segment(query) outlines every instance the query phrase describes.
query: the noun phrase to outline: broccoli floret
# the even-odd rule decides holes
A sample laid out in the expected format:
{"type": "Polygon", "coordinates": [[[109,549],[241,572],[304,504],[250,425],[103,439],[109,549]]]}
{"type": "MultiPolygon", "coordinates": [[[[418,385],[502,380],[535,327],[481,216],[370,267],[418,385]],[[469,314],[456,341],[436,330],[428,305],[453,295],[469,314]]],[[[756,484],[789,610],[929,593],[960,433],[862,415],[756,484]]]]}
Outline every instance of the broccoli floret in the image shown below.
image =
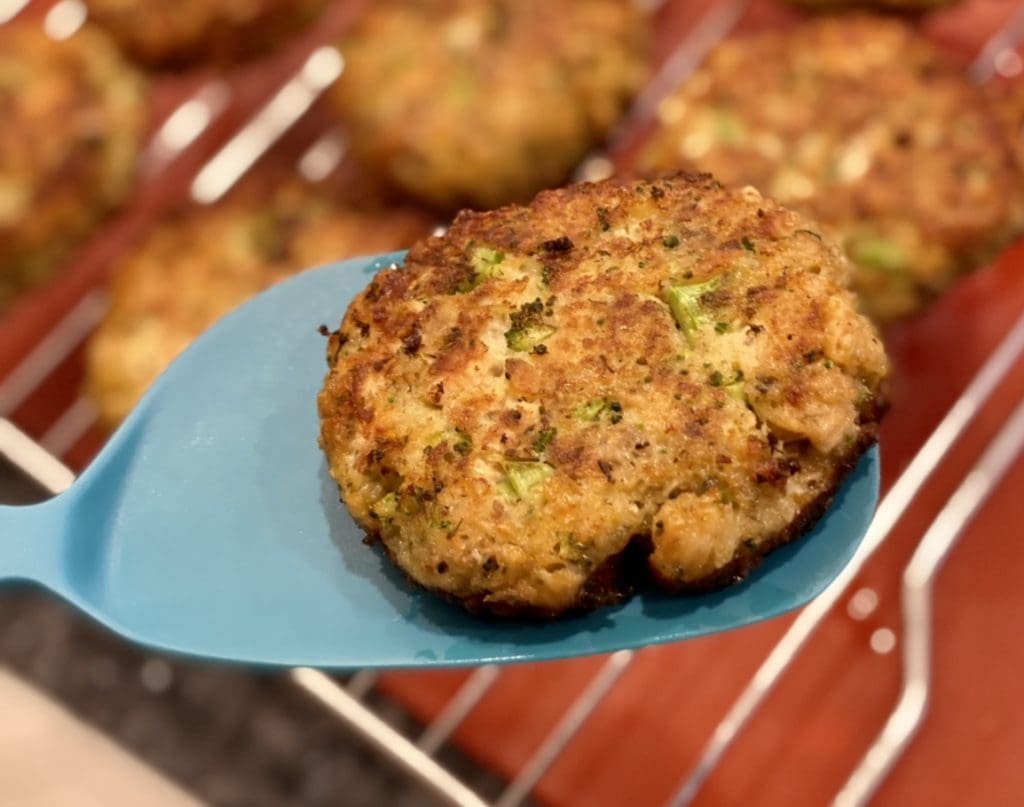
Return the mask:
{"type": "Polygon", "coordinates": [[[668,287],[665,292],[665,297],[674,317],[691,348],[694,346],[696,332],[704,320],[704,313],[701,298],[705,295],[717,289],[720,284],[720,279],[716,277],[701,283],[672,286],[668,287]]]}

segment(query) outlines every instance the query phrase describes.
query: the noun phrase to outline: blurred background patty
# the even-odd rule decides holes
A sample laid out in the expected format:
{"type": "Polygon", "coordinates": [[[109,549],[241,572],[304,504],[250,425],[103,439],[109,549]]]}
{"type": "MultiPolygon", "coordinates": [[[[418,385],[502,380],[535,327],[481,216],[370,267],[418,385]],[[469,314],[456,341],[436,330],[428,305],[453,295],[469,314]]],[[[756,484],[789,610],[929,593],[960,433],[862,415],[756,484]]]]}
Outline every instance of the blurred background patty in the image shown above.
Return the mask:
{"type": "Polygon", "coordinates": [[[350,133],[354,150],[405,192],[449,212],[464,206],[486,208],[530,198],[537,190],[562,184],[587,152],[605,139],[647,76],[646,17],[628,0],[454,0],[385,0],[371,4],[341,45],[347,66],[332,97],[350,133]]]}
{"type": "Polygon", "coordinates": [[[49,277],[68,253],[110,209],[122,202],[131,190],[145,117],[142,79],[123,61],[114,45],[100,32],[87,26],[63,41],[54,41],[33,23],[17,22],[0,27],[0,172],[0,309],[18,292],[49,277]]]}
{"type": "Polygon", "coordinates": [[[229,62],[260,55],[308,25],[327,4],[327,0],[86,0],[90,17],[109,32],[132,58],[151,67],[172,67],[199,60],[229,62]]]}
{"type": "Polygon", "coordinates": [[[729,185],[756,185],[764,194],[803,211],[835,232],[855,265],[854,285],[867,312],[883,323],[913,314],[965,272],[978,267],[1020,232],[1022,221],[1022,183],[1013,148],[998,113],[987,96],[908,25],[893,18],[864,16],[821,17],[791,29],[737,37],[719,46],[702,67],[660,106],[660,127],[639,158],[640,167],[647,173],[684,167],[707,170],[729,185]]]}

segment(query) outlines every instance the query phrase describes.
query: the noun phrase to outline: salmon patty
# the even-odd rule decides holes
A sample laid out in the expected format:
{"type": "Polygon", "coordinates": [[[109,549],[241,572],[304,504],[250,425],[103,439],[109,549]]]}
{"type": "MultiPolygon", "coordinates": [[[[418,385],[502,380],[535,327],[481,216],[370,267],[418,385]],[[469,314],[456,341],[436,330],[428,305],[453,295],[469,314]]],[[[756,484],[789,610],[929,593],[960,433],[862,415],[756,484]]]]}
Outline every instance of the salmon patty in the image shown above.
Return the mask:
{"type": "Polygon", "coordinates": [[[346,124],[355,151],[401,189],[441,209],[453,211],[463,206],[486,208],[529,198],[540,189],[561,184],[591,147],[602,141],[621,115],[647,75],[646,19],[629,0],[383,0],[373,3],[342,43],[346,67],[331,96],[346,124]]]}
{"type": "Polygon", "coordinates": [[[711,171],[721,182],[737,186],[750,185],[823,223],[842,242],[855,267],[853,282],[867,312],[882,324],[913,314],[965,273],[983,264],[1020,232],[1024,221],[1024,181],[996,110],[982,89],[970,83],[959,67],[949,63],[906,23],[895,19],[862,15],[819,18],[791,29],[737,37],[720,46],[700,69],[660,106],[661,125],[637,160],[643,173],[684,168],[711,171]]]}
{"type": "Polygon", "coordinates": [[[321,443],[344,502],[357,522],[413,581],[477,611],[551,617],[621,600],[648,577],[671,591],[701,590],[738,581],[765,553],[802,532],[826,506],[843,477],[875,438],[888,362],[877,334],[847,287],[848,263],[815,224],[750,190],[727,191],[705,174],[620,185],[609,181],[541,193],[529,206],[460,214],[446,234],[416,244],[402,266],[383,271],[356,297],[327,346],[328,372],[319,400],[321,443]]]}
{"type": "Polygon", "coordinates": [[[87,25],[62,42],[49,38],[35,22],[14,22],[0,27],[0,109],[3,113],[0,144],[0,309],[21,291],[50,277],[59,264],[113,207],[121,203],[131,191],[145,118],[142,80],[121,58],[114,44],[99,31],[87,25]]]}

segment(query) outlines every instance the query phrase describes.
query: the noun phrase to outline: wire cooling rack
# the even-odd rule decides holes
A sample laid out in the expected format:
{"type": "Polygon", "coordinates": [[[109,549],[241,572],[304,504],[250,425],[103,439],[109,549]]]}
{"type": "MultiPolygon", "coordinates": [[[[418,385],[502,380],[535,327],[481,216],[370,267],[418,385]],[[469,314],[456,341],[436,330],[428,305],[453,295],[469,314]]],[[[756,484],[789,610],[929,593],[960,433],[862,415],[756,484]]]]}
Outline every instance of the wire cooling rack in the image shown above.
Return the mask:
{"type": "MultiPolygon", "coordinates": [[[[424,673],[357,672],[346,679],[310,669],[291,669],[287,679],[400,769],[455,805],[488,804],[437,760],[439,750],[454,742],[507,781],[494,807],[513,807],[529,797],[554,805],[820,804],[1011,803],[1024,786],[1013,752],[1024,740],[1015,709],[1022,649],[1013,644],[1015,617],[1024,617],[1024,596],[1015,591],[1013,573],[1024,561],[1019,539],[1024,507],[1013,493],[1024,481],[1024,249],[1019,245],[953,291],[924,316],[886,334],[897,373],[892,413],[882,433],[885,495],[857,556],[826,592],[796,615],[718,637],[676,645],[540,665],[424,673]],[[397,730],[370,705],[370,692],[398,701],[423,722],[419,735],[397,730]]],[[[345,66],[331,40],[357,12],[359,3],[338,3],[324,24],[257,76],[193,75],[167,90],[140,166],[144,181],[134,206],[52,286],[30,297],[0,325],[0,453],[53,494],[65,489],[102,441],[90,403],[78,395],[81,347],[106,310],[102,276],[113,257],[175,200],[216,201],[267,156],[292,160],[293,170],[314,183],[345,169],[347,143],[316,102],[345,66]]],[[[658,69],[606,153],[593,155],[579,168],[580,177],[599,177],[627,159],[665,96],[730,31],[786,24],[794,13],[766,0],[646,2],[655,22],[658,69]]],[[[977,82],[1013,80],[1021,73],[1024,8],[998,0],[975,0],[924,19],[923,31],[964,60],[977,82]]],[[[52,37],[69,36],[85,18],[78,0],[47,3],[0,2],[0,23],[27,9],[52,37]]]]}

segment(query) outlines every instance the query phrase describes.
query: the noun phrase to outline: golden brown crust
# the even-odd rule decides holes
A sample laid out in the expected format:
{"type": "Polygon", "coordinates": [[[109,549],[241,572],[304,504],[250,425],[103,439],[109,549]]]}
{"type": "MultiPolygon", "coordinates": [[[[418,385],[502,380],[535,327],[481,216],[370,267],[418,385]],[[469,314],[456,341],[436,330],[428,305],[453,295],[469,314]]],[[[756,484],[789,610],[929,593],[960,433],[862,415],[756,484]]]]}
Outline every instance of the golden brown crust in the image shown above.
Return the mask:
{"type": "Polygon", "coordinates": [[[355,255],[380,253],[404,247],[430,230],[430,218],[401,208],[387,213],[366,212],[340,206],[321,193],[293,184],[280,189],[269,198],[235,197],[212,209],[191,210],[160,226],[115,269],[110,310],[88,346],[86,386],[106,426],[113,427],[125,417],[141,395],[177,354],[217,319],[263,289],[303,269],[355,255]]]}
{"type": "Polygon", "coordinates": [[[328,0],[87,0],[90,17],[115,37],[121,46],[133,59],[151,67],[166,68],[201,61],[233,62],[260,55],[311,23],[326,5],[328,0]]]}
{"type": "Polygon", "coordinates": [[[145,117],[140,78],[122,61],[112,43],[101,33],[87,26],[59,43],[46,36],[36,23],[14,22],[0,28],[0,179],[0,309],[20,290],[45,280],[67,254],[111,208],[119,204],[130,192],[145,117]]]}
{"type": "Polygon", "coordinates": [[[993,109],[986,96],[906,23],[890,18],[856,15],[815,19],[792,29],[738,37],[718,47],[703,67],[661,105],[661,125],[638,160],[644,172],[690,167],[710,171],[727,185],[750,184],[832,228],[855,263],[854,285],[870,315],[882,322],[898,319],[919,309],[963,273],[979,266],[1021,230],[1024,210],[1021,174],[993,109]]]}
{"type": "Polygon", "coordinates": [[[770,548],[794,536],[825,502],[864,449],[873,442],[887,364],[880,342],[845,285],[848,266],[836,248],[807,221],[748,190],[727,192],[705,174],[628,185],[586,184],[540,194],[530,206],[460,214],[447,234],[415,245],[402,268],[381,272],[354,301],[327,346],[329,371],[319,398],[322,445],[345,502],[356,520],[415,582],[480,611],[551,616],[621,599],[645,576],[677,590],[732,581],[770,548]]]}
{"type": "Polygon", "coordinates": [[[373,3],[342,44],[347,66],[332,96],[351,133],[354,149],[404,190],[447,211],[467,206],[488,208],[529,198],[539,189],[560,184],[591,147],[602,140],[620,116],[646,75],[646,31],[643,16],[628,0],[385,0],[373,3]]]}

